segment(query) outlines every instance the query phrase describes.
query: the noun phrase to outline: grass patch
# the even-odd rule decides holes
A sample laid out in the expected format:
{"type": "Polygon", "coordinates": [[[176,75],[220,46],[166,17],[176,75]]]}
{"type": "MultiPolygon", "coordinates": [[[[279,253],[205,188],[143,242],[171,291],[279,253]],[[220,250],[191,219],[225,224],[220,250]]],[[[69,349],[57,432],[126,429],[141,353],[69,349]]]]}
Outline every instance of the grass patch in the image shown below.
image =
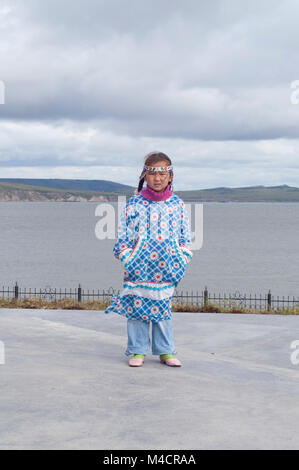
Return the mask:
{"type": "Polygon", "coordinates": [[[201,306],[198,306],[190,304],[186,304],[172,303],[172,311],[189,312],[202,312],[225,313],[229,313],[260,314],[268,314],[291,315],[299,315],[299,307],[287,307],[283,309],[276,309],[272,308],[268,310],[252,308],[248,308],[238,305],[232,301],[228,301],[226,305],[220,305],[216,303],[209,302],[205,305],[201,306]]]}
{"type": "MultiPolygon", "coordinates": [[[[37,298],[39,297],[34,298],[14,299],[16,298],[7,299],[0,296],[0,308],[46,309],[57,309],[62,310],[66,309],[71,310],[103,310],[110,305],[110,301],[104,302],[99,300],[78,302],[78,301],[70,298],[66,298],[59,300],[48,300],[37,298]]],[[[292,315],[299,315],[299,306],[289,307],[282,309],[274,309],[266,310],[242,307],[231,301],[228,301],[224,306],[216,303],[208,302],[206,305],[200,306],[189,304],[172,303],[172,312],[205,312],[222,313],[267,314],[292,315]]]]}
{"type": "Polygon", "coordinates": [[[51,300],[53,301],[37,298],[26,298],[26,296],[23,300],[14,298],[10,299],[0,298],[0,308],[10,308],[45,309],[57,309],[62,310],[66,309],[75,310],[102,310],[106,308],[109,304],[101,301],[91,301],[79,302],[76,300],[70,298],[66,298],[59,300],[51,300]]]}

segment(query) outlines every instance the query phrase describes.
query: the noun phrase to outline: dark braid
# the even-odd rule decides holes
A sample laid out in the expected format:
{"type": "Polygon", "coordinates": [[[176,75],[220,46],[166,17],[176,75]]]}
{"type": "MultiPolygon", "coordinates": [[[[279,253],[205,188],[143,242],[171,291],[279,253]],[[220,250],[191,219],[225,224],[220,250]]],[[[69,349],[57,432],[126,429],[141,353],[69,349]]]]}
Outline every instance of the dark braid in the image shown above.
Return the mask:
{"type": "Polygon", "coordinates": [[[139,182],[138,188],[137,192],[138,190],[138,193],[142,190],[145,179],[144,181],[144,177],[142,178],[141,178],[139,182]]]}

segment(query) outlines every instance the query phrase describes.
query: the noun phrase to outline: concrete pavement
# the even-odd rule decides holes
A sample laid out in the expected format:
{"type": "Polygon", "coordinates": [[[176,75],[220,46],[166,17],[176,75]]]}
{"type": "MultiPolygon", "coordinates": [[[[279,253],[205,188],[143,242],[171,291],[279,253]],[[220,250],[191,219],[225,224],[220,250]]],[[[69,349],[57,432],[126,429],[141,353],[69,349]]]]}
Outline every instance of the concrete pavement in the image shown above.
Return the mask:
{"type": "Polygon", "coordinates": [[[298,397],[299,381],[299,365],[291,363],[291,343],[299,338],[299,317],[293,316],[198,313],[174,313],[173,326],[177,356],[184,365],[180,368],[171,368],[159,363],[158,356],[148,355],[142,368],[129,368],[124,352],[126,345],[126,320],[116,314],[105,315],[102,311],[0,309],[0,338],[5,348],[5,363],[0,366],[1,387],[0,404],[0,449],[252,449],[299,449],[298,425],[299,415],[298,397]]]}

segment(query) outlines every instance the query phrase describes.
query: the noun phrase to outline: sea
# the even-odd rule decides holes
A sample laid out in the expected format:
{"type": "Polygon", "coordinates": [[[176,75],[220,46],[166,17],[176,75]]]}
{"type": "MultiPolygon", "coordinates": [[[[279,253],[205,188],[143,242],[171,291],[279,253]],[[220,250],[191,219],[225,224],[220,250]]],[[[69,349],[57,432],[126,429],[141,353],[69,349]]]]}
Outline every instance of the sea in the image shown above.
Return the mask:
{"type": "MultiPolygon", "coordinates": [[[[110,288],[117,290],[122,288],[123,270],[120,263],[113,255],[113,247],[116,241],[117,222],[120,212],[118,203],[80,202],[0,202],[0,225],[1,255],[0,288],[12,287],[17,283],[20,288],[33,289],[75,289],[80,285],[84,289],[106,291],[110,288]],[[109,223],[103,225],[103,215],[109,213],[109,223]]],[[[211,294],[222,295],[266,295],[270,290],[273,295],[299,297],[299,203],[227,203],[207,202],[202,204],[196,203],[189,203],[190,224],[194,246],[193,257],[187,268],[186,275],[177,288],[180,292],[201,293],[206,287],[211,294]],[[202,218],[201,225],[196,217],[199,213],[202,218]]]]}

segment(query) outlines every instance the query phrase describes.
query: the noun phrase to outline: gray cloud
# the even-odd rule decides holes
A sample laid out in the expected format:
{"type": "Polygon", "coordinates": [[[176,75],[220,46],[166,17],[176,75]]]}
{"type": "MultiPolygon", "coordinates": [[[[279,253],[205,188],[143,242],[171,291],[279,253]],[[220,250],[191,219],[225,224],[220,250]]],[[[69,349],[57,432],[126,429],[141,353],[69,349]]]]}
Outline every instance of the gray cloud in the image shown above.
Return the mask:
{"type": "MultiPolygon", "coordinates": [[[[0,47],[1,77],[6,87],[6,103],[0,106],[2,137],[0,144],[0,165],[8,176],[11,167],[39,169],[43,177],[50,167],[69,167],[69,177],[78,169],[84,174],[93,165],[105,168],[110,165],[121,168],[126,161],[139,165],[143,155],[154,148],[163,148],[166,153],[172,152],[180,167],[183,158],[191,166],[199,162],[210,172],[208,178],[212,187],[214,178],[211,168],[220,166],[227,171],[232,161],[237,168],[261,165],[266,151],[254,146],[255,142],[269,140],[273,153],[278,139],[282,139],[278,165],[284,166],[288,138],[297,149],[299,107],[290,103],[291,81],[298,79],[297,56],[298,30],[296,1],[254,1],[249,3],[227,0],[205,2],[170,0],[135,1],[97,0],[76,1],[4,0],[0,9],[0,47]],[[227,151],[235,141],[233,156],[227,151]]],[[[248,184],[255,184],[254,172],[247,171],[248,184]]],[[[273,172],[269,178],[279,184],[273,172]]]]}

